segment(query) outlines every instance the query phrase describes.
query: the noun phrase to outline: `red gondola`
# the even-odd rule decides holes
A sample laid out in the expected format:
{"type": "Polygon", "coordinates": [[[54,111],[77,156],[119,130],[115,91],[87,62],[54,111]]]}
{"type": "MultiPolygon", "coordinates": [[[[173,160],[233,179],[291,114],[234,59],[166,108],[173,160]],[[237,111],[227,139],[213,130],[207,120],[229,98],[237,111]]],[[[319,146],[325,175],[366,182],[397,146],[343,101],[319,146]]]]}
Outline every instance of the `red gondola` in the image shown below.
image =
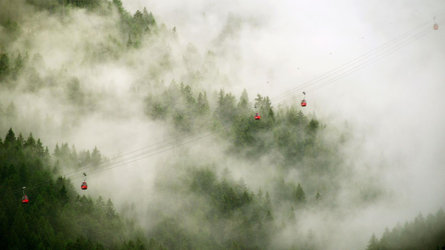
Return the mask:
{"type": "Polygon", "coordinates": [[[26,187],[21,188],[23,189],[22,204],[27,204],[29,203],[29,199],[27,195],[26,196],[25,191],[26,187]]]}
{"type": "Polygon", "coordinates": [[[87,187],[86,176],[87,176],[86,173],[83,173],[84,177],[84,180],[81,185],[81,189],[83,190],[87,190],[88,186],[87,187]]]}
{"type": "Polygon", "coordinates": [[[261,118],[262,117],[258,114],[260,113],[256,113],[255,118],[255,120],[260,120],[261,118]]]}
{"type": "Polygon", "coordinates": [[[22,204],[28,204],[29,203],[29,199],[27,195],[24,195],[22,198],[22,204]]]}
{"type": "Polygon", "coordinates": [[[301,105],[302,107],[306,107],[307,105],[307,101],[306,103],[305,97],[306,93],[304,91],[303,93],[304,97],[302,101],[301,100],[301,105]]]}
{"type": "Polygon", "coordinates": [[[433,20],[434,21],[433,30],[438,30],[439,28],[439,26],[437,22],[436,21],[436,17],[434,17],[433,20]]]}

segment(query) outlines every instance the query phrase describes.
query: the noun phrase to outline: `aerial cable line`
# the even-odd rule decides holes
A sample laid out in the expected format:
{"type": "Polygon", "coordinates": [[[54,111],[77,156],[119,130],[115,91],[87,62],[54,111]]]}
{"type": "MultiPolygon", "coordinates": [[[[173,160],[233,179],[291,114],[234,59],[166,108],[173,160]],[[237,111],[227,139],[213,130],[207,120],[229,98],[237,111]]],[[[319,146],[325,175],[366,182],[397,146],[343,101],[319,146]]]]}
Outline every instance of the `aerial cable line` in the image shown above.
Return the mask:
{"type": "Polygon", "coordinates": [[[416,27],[415,29],[408,31],[385,43],[377,47],[372,49],[365,53],[335,68],[310,80],[306,81],[301,84],[278,95],[271,98],[273,100],[281,99],[290,95],[291,95],[298,90],[306,89],[305,88],[315,84],[315,83],[325,81],[333,77],[337,77],[338,75],[343,74],[351,68],[361,65],[365,61],[370,58],[384,54],[385,51],[392,48],[405,41],[408,41],[415,37],[419,34],[424,32],[425,28],[430,26],[425,23],[416,27]],[[415,34],[412,34],[414,30],[415,34]]]}
{"type": "Polygon", "coordinates": [[[322,82],[317,82],[307,86],[301,86],[300,89],[313,88],[320,88],[324,85],[329,85],[332,81],[336,81],[345,77],[352,73],[357,71],[382,59],[383,59],[388,56],[393,54],[413,41],[415,41],[421,38],[426,34],[428,33],[428,31],[424,31],[422,32],[417,34],[410,39],[398,44],[389,50],[377,55],[374,57],[370,58],[363,62],[354,66],[347,70],[331,77],[326,80],[322,82]]]}
{"type": "Polygon", "coordinates": [[[178,146],[182,146],[188,144],[201,140],[210,136],[214,134],[213,132],[210,132],[203,135],[175,145],[171,145],[168,147],[163,148],[149,152],[139,157],[129,160],[129,161],[111,165],[103,168],[98,168],[92,169],[89,173],[89,175],[96,173],[105,171],[117,168],[126,167],[134,167],[134,165],[128,165],[128,164],[142,160],[146,158],[148,158],[154,155],[173,150],[174,149],[178,146]]]}
{"type": "Polygon", "coordinates": [[[174,137],[166,139],[156,143],[147,145],[140,148],[125,152],[121,155],[116,155],[116,156],[109,159],[107,160],[114,160],[123,158],[128,157],[132,154],[145,150],[149,148],[153,148],[163,144],[170,144],[170,143],[178,141],[178,139],[184,139],[192,137],[191,133],[187,135],[182,137],[174,137]]]}
{"type": "MultiPolygon", "coordinates": [[[[356,58],[351,60],[348,62],[313,79],[304,82],[300,85],[284,92],[281,94],[270,99],[282,99],[277,97],[282,97],[290,95],[297,90],[303,89],[315,83],[323,81],[331,77],[335,77],[336,75],[344,73],[343,71],[348,70],[348,68],[354,67],[358,64],[360,64],[365,60],[379,54],[392,46],[396,45],[405,39],[410,39],[413,35],[409,36],[406,35],[410,32],[407,32],[393,40],[379,46],[361,55],[356,58]]],[[[418,34],[419,33],[415,33],[414,36],[418,34]]],[[[422,25],[422,27],[426,25],[422,25]]],[[[416,28],[416,30],[420,28],[416,28]]]]}
{"type": "Polygon", "coordinates": [[[117,155],[108,159],[105,159],[101,161],[98,165],[93,166],[89,164],[81,168],[76,169],[73,171],[77,172],[79,171],[88,169],[92,167],[96,167],[95,168],[107,165],[125,160],[125,158],[134,157],[142,153],[143,155],[144,151],[151,150],[151,147],[155,149],[162,146],[169,145],[174,142],[192,137],[191,133],[188,135],[181,137],[177,138],[179,137],[170,138],[166,140],[145,146],[131,151],[125,152],[123,154],[117,155]]]}
{"type": "MultiPolygon", "coordinates": [[[[380,59],[388,55],[392,54],[399,49],[405,46],[414,40],[421,38],[426,33],[423,29],[411,36],[412,31],[405,32],[394,39],[383,44],[357,57],[342,65],[300,85],[287,91],[280,95],[273,97],[275,99],[279,99],[276,97],[282,97],[281,100],[286,97],[293,94],[288,91],[295,91],[313,86],[322,84],[324,80],[336,81],[344,77],[349,74],[358,70],[365,66],[370,61],[369,58],[376,57],[376,59],[380,59]],[[389,47],[389,51],[385,52],[389,47]]],[[[93,169],[92,172],[99,172],[121,167],[126,166],[130,163],[138,161],[154,155],[174,149],[177,145],[164,145],[160,149],[158,145],[167,144],[167,142],[163,141],[164,142],[151,145],[131,151],[123,155],[112,158],[115,162],[106,161],[96,166],[97,168],[93,169]],[[146,150],[155,146],[154,150],[146,150]],[[99,168],[102,166],[108,166],[104,168],[99,168]],[[140,151],[144,151],[141,153],[137,153],[140,151]],[[124,159],[129,157],[133,157],[128,159],[124,159]]],[[[210,132],[203,136],[193,138],[190,134],[183,138],[188,138],[192,137],[189,141],[183,142],[178,146],[180,146],[200,140],[213,134],[215,132],[210,132]]],[[[91,166],[88,166],[83,168],[78,169],[74,172],[63,175],[65,177],[69,177],[77,175],[81,171],[91,166]]],[[[425,24],[421,24],[413,30],[418,30],[419,28],[424,28],[425,24]]],[[[40,184],[33,185],[32,188],[28,188],[28,190],[36,187],[44,183],[38,183],[40,184]]]]}
{"type": "MultiPolygon", "coordinates": [[[[100,168],[102,166],[107,166],[109,165],[113,167],[119,163],[118,167],[119,166],[140,160],[156,154],[168,151],[173,149],[174,144],[167,144],[165,142],[161,143],[157,143],[148,147],[153,147],[160,144],[165,144],[165,145],[160,148],[154,148],[145,152],[139,154],[133,158],[127,159],[126,161],[114,162],[108,164],[105,162],[97,166],[98,167],[89,171],[95,172],[94,171],[105,169],[107,169],[110,167],[100,168]]],[[[211,131],[203,136],[194,136],[188,135],[179,139],[190,138],[191,136],[191,139],[187,141],[179,143],[178,145],[181,146],[204,138],[209,136],[213,133],[211,131]]],[[[88,166],[83,168],[77,169],[68,173],[59,176],[65,178],[78,175],[86,170],[92,166],[88,166]]],[[[31,190],[37,188],[42,185],[51,181],[51,179],[34,184],[33,186],[28,186],[27,190],[31,190]]]]}
{"type": "MultiPolygon", "coordinates": [[[[412,30],[406,32],[392,40],[385,43],[361,55],[337,68],[330,71],[314,79],[292,89],[293,92],[298,89],[311,88],[309,87],[323,84],[322,80],[336,81],[343,78],[349,74],[354,72],[368,65],[368,63],[373,62],[394,53],[411,42],[420,38],[426,34],[425,28],[426,24],[422,24],[415,28],[414,31],[421,30],[412,35],[412,30]],[[374,61],[370,60],[374,58],[374,61]]],[[[143,159],[149,156],[169,150],[173,149],[177,146],[173,145],[174,146],[165,146],[167,150],[157,149],[154,152],[150,151],[139,154],[134,156],[135,159],[122,160],[115,162],[104,163],[104,165],[112,167],[98,168],[92,171],[100,171],[118,167],[124,164],[126,164],[143,159]]],[[[290,95],[288,90],[283,96],[284,97],[290,95]]],[[[66,176],[70,176],[73,174],[68,174],[66,176]]]]}
{"type": "Polygon", "coordinates": [[[338,75],[330,79],[329,78],[329,82],[319,82],[314,84],[310,86],[307,87],[309,88],[313,88],[316,90],[329,85],[334,82],[337,81],[346,77],[350,74],[362,69],[367,66],[371,65],[395,53],[401,49],[408,45],[413,41],[415,41],[421,38],[425,35],[428,34],[428,30],[424,32],[419,34],[409,41],[407,41],[404,43],[400,44],[396,47],[395,47],[390,51],[377,57],[373,58],[369,60],[365,63],[358,65],[357,65],[353,68],[349,69],[349,70],[338,75]]]}
{"type": "MultiPolygon", "coordinates": [[[[118,167],[137,161],[141,160],[156,154],[161,153],[172,150],[175,150],[178,146],[182,146],[205,138],[211,135],[216,134],[216,132],[208,132],[203,135],[192,136],[190,135],[185,136],[179,139],[186,139],[190,138],[188,141],[172,144],[163,145],[161,148],[157,147],[152,150],[147,151],[131,157],[134,157],[132,158],[115,162],[105,162],[100,166],[107,166],[104,168],[96,167],[89,172],[101,171],[110,169],[118,167]]],[[[88,166],[81,169],[77,169],[74,171],[63,175],[63,177],[69,177],[78,175],[79,171],[87,169],[92,166],[88,166]]],[[[176,136],[174,142],[180,141],[176,136]]],[[[227,131],[227,128],[222,128],[227,131]]],[[[165,143],[158,143],[161,144],[167,144],[165,143]]]]}
{"type": "Polygon", "coordinates": [[[105,166],[113,165],[128,161],[138,157],[146,155],[158,150],[161,148],[165,148],[171,146],[173,142],[176,142],[180,140],[184,140],[188,138],[192,138],[195,136],[189,135],[188,135],[181,138],[176,137],[176,139],[175,140],[171,139],[169,141],[165,141],[161,143],[155,143],[143,148],[140,148],[131,152],[128,154],[123,155],[123,157],[116,157],[115,160],[109,161],[104,161],[98,165],[92,166],[94,165],[88,165],[82,168],[76,169],[70,172],[61,175],[64,176],[71,176],[77,174],[82,171],[84,171],[98,169],[105,166]],[[138,152],[138,151],[142,151],[143,152],[138,152]]]}
{"type": "MultiPolygon", "coordinates": [[[[117,162],[112,162],[108,164],[104,164],[102,168],[97,168],[92,169],[89,171],[90,173],[98,170],[107,169],[116,165],[128,164],[130,162],[134,162],[162,152],[164,152],[172,149],[177,145],[181,146],[182,145],[188,144],[197,140],[199,140],[210,135],[212,133],[208,133],[203,136],[198,136],[187,141],[176,144],[165,145],[142,153],[137,155],[132,158],[117,162]]],[[[77,172],[65,175],[63,176],[68,177],[74,175],[72,174],[77,174],[78,170],[77,172]]]]}
{"type": "MultiPolygon", "coordinates": [[[[405,36],[392,43],[387,43],[362,55],[327,73],[326,73],[312,81],[307,81],[302,85],[295,87],[292,91],[300,89],[315,87],[319,88],[329,80],[328,84],[341,79],[352,73],[361,69],[371,63],[377,62],[379,60],[396,52],[410,43],[423,37],[429,31],[422,29],[413,35],[405,36]]],[[[101,168],[96,168],[90,171],[93,173],[101,172],[116,168],[125,167],[133,167],[129,164],[141,160],[154,155],[174,149],[178,146],[180,146],[200,140],[213,134],[212,132],[211,132],[203,136],[191,139],[178,145],[167,145],[152,151],[151,150],[135,155],[133,159],[122,160],[120,161],[108,164],[107,167],[101,168]]],[[[285,94],[282,99],[289,95],[288,90],[285,94]]],[[[72,175],[66,175],[67,178],[72,175]]]]}

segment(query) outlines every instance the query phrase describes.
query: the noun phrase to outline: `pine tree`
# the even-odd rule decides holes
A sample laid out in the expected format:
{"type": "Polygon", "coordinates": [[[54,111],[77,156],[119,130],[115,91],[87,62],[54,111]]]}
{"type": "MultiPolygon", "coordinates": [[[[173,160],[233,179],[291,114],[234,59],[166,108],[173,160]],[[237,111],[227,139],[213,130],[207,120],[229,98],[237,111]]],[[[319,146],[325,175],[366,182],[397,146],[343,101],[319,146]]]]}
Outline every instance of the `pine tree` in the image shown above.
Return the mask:
{"type": "Polygon", "coordinates": [[[92,164],[97,166],[98,165],[100,164],[101,160],[101,155],[98,149],[97,148],[96,146],[93,150],[92,154],[91,155],[91,160],[92,164]]]}
{"type": "Polygon", "coordinates": [[[33,137],[32,133],[31,132],[27,139],[25,143],[25,146],[31,147],[35,146],[35,142],[36,143],[34,138],[33,137]]]}
{"type": "Polygon", "coordinates": [[[297,187],[295,190],[295,198],[298,203],[306,201],[305,200],[305,194],[303,190],[303,189],[299,183],[297,187]]]}
{"type": "Polygon", "coordinates": [[[9,73],[9,58],[7,54],[3,53],[0,56],[0,79],[1,79],[9,73]]]}
{"type": "Polygon", "coordinates": [[[375,235],[373,234],[370,240],[366,249],[367,250],[377,250],[381,249],[379,247],[378,241],[375,235]]]}
{"type": "Polygon", "coordinates": [[[22,146],[23,144],[24,146],[24,139],[21,133],[20,132],[18,138],[17,136],[17,141],[18,145],[22,146]]]}
{"type": "Polygon", "coordinates": [[[8,131],[4,141],[5,146],[6,145],[11,145],[15,143],[16,142],[16,138],[14,133],[11,127],[8,131]]]}
{"type": "Polygon", "coordinates": [[[209,109],[209,104],[207,99],[206,92],[200,93],[202,92],[199,92],[197,100],[198,114],[202,115],[208,113],[209,109]]]}
{"type": "Polygon", "coordinates": [[[245,112],[246,111],[249,109],[249,103],[248,94],[246,90],[247,89],[244,89],[241,95],[240,99],[238,103],[238,108],[241,112],[245,112]]]}
{"type": "Polygon", "coordinates": [[[60,149],[58,145],[58,143],[57,143],[54,150],[54,157],[59,158],[61,153],[60,149]]]}

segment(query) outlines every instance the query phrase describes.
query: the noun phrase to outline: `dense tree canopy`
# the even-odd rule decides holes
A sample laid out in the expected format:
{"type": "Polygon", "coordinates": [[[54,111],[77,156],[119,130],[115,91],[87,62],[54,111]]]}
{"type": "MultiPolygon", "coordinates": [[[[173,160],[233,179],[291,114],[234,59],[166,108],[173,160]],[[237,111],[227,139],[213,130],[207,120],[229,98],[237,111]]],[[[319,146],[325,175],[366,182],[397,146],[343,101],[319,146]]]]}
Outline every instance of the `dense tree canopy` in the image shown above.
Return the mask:
{"type": "MultiPolygon", "coordinates": [[[[0,248],[5,249],[78,249],[82,247],[89,249],[107,249],[114,248],[133,249],[134,243],[125,241],[125,237],[131,229],[116,212],[111,200],[105,201],[100,197],[96,199],[78,194],[69,180],[61,177],[55,178],[52,173],[56,167],[53,163],[54,159],[39,139],[35,140],[31,134],[26,140],[21,135],[16,136],[11,128],[0,145],[0,188],[4,191],[0,192],[0,231],[0,248]],[[23,186],[27,187],[25,191],[30,200],[28,204],[21,204],[22,190],[23,186]]],[[[68,151],[66,144],[54,154],[58,157],[68,151]]]]}
{"type": "MultiPolygon", "coordinates": [[[[81,195],[79,186],[63,176],[62,171],[81,175],[84,168],[103,170],[110,162],[97,147],[85,151],[61,140],[51,150],[31,134],[25,137],[10,130],[0,140],[0,249],[324,249],[330,242],[317,242],[316,237],[319,232],[304,228],[299,223],[309,211],[316,215],[339,207],[336,198],[344,194],[339,191],[342,185],[350,185],[351,168],[342,157],[341,150],[348,139],[346,135],[326,136],[326,125],[314,115],[306,112],[299,105],[279,106],[266,96],[245,90],[238,94],[222,89],[212,91],[203,87],[221,79],[213,75],[204,77],[202,72],[211,71],[212,58],[216,55],[210,51],[199,64],[201,55],[192,44],[182,51],[176,51],[168,42],[175,39],[176,27],[171,31],[157,21],[152,13],[145,8],[131,13],[124,8],[121,0],[22,0],[23,13],[36,13],[35,19],[17,14],[8,16],[0,9],[0,35],[0,89],[56,99],[47,106],[60,105],[61,112],[68,113],[56,127],[62,130],[92,118],[105,119],[117,113],[126,119],[126,109],[116,112],[110,111],[115,95],[106,96],[108,81],[96,92],[91,90],[89,81],[100,81],[87,72],[88,77],[82,77],[81,71],[99,72],[103,67],[107,72],[118,64],[128,73],[140,62],[138,56],[152,58],[142,70],[137,71],[134,82],[118,79],[130,89],[127,100],[137,96],[137,101],[130,103],[138,117],[161,126],[179,141],[182,136],[196,139],[204,133],[213,135],[212,139],[221,142],[212,153],[218,154],[224,161],[202,162],[183,152],[163,162],[162,168],[170,172],[166,178],[156,176],[153,201],[136,224],[130,212],[119,214],[110,199],[81,195]],[[48,18],[53,24],[72,30],[85,25],[96,32],[94,24],[104,22],[111,31],[95,40],[87,34],[69,55],[69,63],[61,66],[46,65],[38,49],[29,54],[30,41],[26,38],[18,39],[23,32],[35,33],[23,24],[26,18],[32,21],[48,18]],[[243,175],[248,176],[264,171],[263,178],[248,185],[241,179],[234,178],[229,171],[220,171],[229,164],[234,173],[245,163],[243,175]],[[289,231],[299,233],[284,244],[278,238],[289,231]],[[30,200],[28,204],[21,204],[23,186],[30,200]],[[88,15],[97,21],[81,23],[81,19],[88,15]],[[253,119],[256,112],[262,116],[260,120],[253,119]],[[76,64],[82,64],[81,70],[75,71],[76,64]],[[183,65],[174,72],[175,63],[183,65]],[[144,223],[148,224],[143,230],[137,227],[144,223]],[[13,44],[20,39],[24,46],[13,44]],[[99,115],[95,111],[101,109],[106,112],[99,115]],[[153,42],[153,48],[143,48],[153,42]]],[[[436,215],[420,216],[413,221],[385,232],[380,239],[373,234],[367,249],[438,249],[445,244],[444,212],[440,210],[436,215]]],[[[0,128],[5,130],[20,123],[21,107],[23,99],[0,99],[0,128]]],[[[360,182],[361,191],[351,204],[377,196],[381,187],[371,188],[360,182]]],[[[41,135],[52,130],[50,126],[43,132],[31,125],[27,129],[15,129],[41,135]]],[[[38,104],[39,98],[30,99],[30,106],[38,104]]],[[[46,116],[49,121],[52,116],[51,109],[46,116]]],[[[45,114],[36,113],[35,119],[45,114]]],[[[111,82],[114,75],[105,79],[111,82]]]]}
{"type": "Polygon", "coordinates": [[[391,230],[386,229],[381,238],[379,239],[373,234],[368,245],[367,250],[400,250],[429,249],[435,249],[440,250],[445,249],[445,212],[441,209],[435,214],[429,214],[426,218],[420,214],[412,221],[406,222],[403,226],[398,225],[391,230]]]}

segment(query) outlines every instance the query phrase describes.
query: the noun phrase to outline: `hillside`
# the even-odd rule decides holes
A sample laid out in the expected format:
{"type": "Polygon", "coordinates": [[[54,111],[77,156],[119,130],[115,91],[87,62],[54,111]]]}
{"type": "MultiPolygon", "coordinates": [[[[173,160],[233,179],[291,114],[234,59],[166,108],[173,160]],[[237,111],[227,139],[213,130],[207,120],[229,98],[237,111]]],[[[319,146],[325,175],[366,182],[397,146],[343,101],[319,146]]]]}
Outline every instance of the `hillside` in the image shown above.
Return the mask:
{"type": "MultiPolygon", "coordinates": [[[[246,18],[230,13],[224,21],[204,11],[190,21],[197,26],[186,30],[167,25],[149,6],[133,11],[127,10],[121,0],[0,0],[0,133],[7,135],[0,142],[0,249],[367,249],[436,249],[444,244],[443,211],[414,220],[376,237],[396,218],[406,219],[412,211],[398,214],[406,203],[398,185],[407,184],[394,176],[416,172],[401,164],[410,152],[389,157],[396,147],[373,141],[374,132],[326,113],[321,103],[324,95],[303,94],[291,77],[277,76],[272,84],[262,74],[274,75],[272,68],[262,68],[264,62],[253,62],[274,54],[270,63],[283,63],[276,72],[289,71],[300,75],[300,67],[293,67],[277,59],[274,48],[263,48],[258,59],[248,59],[253,65],[245,65],[240,44],[249,45],[246,41],[265,42],[253,29],[267,22],[268,13],[256,16],[256,9],[249,10],[246,18]],[[210,42],[193,44],[184,38],[198,28],[200,20],[212,20],[219,25],[210,42]],[[87,175],[88,191],[80,190],[83,174],[87,175]],[[28,204],[21,204],[22,186],[30,200],[28,204]],[[252,68],[258,71],[258,76],[242,76],[252,68]],[[272,93],[257,93],[266,88],[272,93]],[[279,85],[278,79],[289,84],[279,85]],[[300,104],[303,98],[308,106],[300,104]]],[[[371,119],[373,114],[360,111],[350,119],[372,120],[370,127],[407,138],[393,123],[384,126],[371,119]]],[[[327,103],[339,109],[360,109],[342,104],[342,98],[350,94],[349,89],[334,103],[327,103]]],[[[326,78],[326,85],[356,68],[346,68],[326,78]]],[[[316,59],[302,56],[301,65],[316,59]]],[[[362,96],[357,95],[352,98],[357,103],[362,96]]],[[[425,180],[433,178],[426,173],[425,180]]],[[[306,76],[314,73],[308,70],[306,76]]]]}
{"type": "Polygon", "coordinates": [[[435,214],[430,214],[425,217],[420,214],[412,221],[406,222],[402,225],[398,225],[390,230],[386,229],[380,239],[373,235],[370,240],[367,249],[368,250],[389,249],[387,250],[404,249],[408,250],[413,249],[436,249],[440,250],[445,249],[445,212],[441,209],[435,214]]]}
{"type": "Polygon", "coordinates": [[[25,139],[20,135],[16,137],[13,131],[10,129],[4,140],[0,141],[0,167],[1,177],[0,186],[2,190],[0,197],[1,204],[0,211],[1,230],[0,245],[2,249],[134,249],[135,244],[142,245],[145,240],[135,239],[130,234],[137,235],[136,231],[130,223],[117,214],[111,200],[105,200],[101,197],[96,199],[83,195],[79,195],[71,181],[54,175],[58,170],[54,163],[54,159],[47,149],[39,139],[34,139],[32,135],[25,139]],[[28,204],[21,204],[22,192],[22,186],[26,187],[25,191],[30,200],[28,204]]]}

